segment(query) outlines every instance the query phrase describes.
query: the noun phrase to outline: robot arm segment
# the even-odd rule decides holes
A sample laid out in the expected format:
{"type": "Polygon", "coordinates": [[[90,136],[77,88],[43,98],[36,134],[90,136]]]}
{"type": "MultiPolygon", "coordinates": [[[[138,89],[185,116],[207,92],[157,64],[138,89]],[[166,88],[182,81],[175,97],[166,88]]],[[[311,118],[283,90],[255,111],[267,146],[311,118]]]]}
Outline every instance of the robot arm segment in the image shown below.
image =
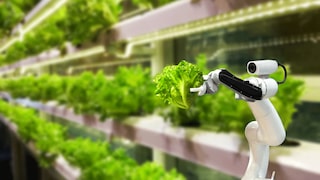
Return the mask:
{"type": "Polygon", "coordinates": [[[204,76],[205,81],[202,86],[201,86],[197,88],[191,88],[190,91],[193,92],[198,92],[198,95],[211,94],[217,92],[219,84],[223,84],[248,101],[262,100],[263,96],[263,92],[261,88],[253,84],[249,81],[243,80],[235,76],[228,71],[224,69],[219,69],[209,73],[209,74],[204,76]]]}
{"type": "Polygon", "coordinates": [[[227,86],[238,94],[240,94],[246,97],[246,99],[253,101],[254,100],[261,100],[262,98],[262,89],[252,84],[251,85],[249,81],[245,81],[243,80],[238,78],[230,73],[229,71],[225,70],[221,70],[221,71],[219,74],[219,78],[222,83],[227,86]]]}
{"type": "Polygon", "coordinates": [[[275,95],[278,89],[278,84],[281,84],[285,82],[287,74],[284,66],[273,60],[263,60],[261,61],[250,61],[247,65],[247,70],[249,74],[256,75],[259,77],[251,77],[245,80],[239,79],[226,70],[224,69],[219,69],[211,72],[203,77],[204,81],[203,85],[197,88],[191,88],[190,92],[198,92],[198,95],[212,94],[218,91],[218,85],[221,84],[225,85],[236,93],[236,97],[246,100],[256,120],[251,122],[246,126],[245,132],[250,148],[250,156],[247,168],[242,180],[255,180],[259,179],[264,180],[274,180],[274,173],[271,179],[265,178],[267,173],[269,153],[269,146],[276,146],[280,144],[284,141],[286,134],[280,118],[276,110],[268,98],[269,98],[275,95]],[[268,77],[270,74],[276,71],[279,66],[283,68],[285,75],[283,81],[277,82],[273,79],[268,77]]]}

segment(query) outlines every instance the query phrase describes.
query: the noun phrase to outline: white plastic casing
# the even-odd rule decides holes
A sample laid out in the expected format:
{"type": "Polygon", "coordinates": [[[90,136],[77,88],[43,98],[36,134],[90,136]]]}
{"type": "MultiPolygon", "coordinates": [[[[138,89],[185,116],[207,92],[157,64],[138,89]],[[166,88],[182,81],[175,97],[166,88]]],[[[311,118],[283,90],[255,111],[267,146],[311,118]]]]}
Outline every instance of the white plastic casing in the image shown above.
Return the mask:
{"type": "Polygon", "coordinates": [[[277,93],[278,89],[278,84],[274,79],[270,78],[256,78],[252,77],[245,80],[249,81],[251,85],[252,84],[256,86],[261,88],[262,92],[262,95],[263,99],[269,98],[274,96],[277,93]]]}
{"type": "Polygon", "coordinates": [[[268,75],[274,73],[278,68],[278,62],[274,60],[257,60],[255,61],[251,61],[247,63],[247,71],[249,74],[260,75],[268,75]],[[250,68],[250,66],[253,67],[251,66],[255,67],[254,69],[250,68]]]}

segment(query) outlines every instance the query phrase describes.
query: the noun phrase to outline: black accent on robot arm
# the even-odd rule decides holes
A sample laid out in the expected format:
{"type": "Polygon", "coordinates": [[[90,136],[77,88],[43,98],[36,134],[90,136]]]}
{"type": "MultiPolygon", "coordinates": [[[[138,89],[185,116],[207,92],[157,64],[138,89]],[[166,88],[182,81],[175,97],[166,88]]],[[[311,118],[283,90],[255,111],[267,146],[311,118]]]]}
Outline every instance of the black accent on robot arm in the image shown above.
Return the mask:
{"type": "Polygon", "coordinates": [[[237,93],[246,97],[250,99],[257,100],[261,100],[262,98],[262,91],[260,88],[249,83],[249,81],[245,81],[236,77],[228,71],[226,70],[221,70],[221,71],[219,74],[219,80],[224,84],[233,90],[237,93]]]}

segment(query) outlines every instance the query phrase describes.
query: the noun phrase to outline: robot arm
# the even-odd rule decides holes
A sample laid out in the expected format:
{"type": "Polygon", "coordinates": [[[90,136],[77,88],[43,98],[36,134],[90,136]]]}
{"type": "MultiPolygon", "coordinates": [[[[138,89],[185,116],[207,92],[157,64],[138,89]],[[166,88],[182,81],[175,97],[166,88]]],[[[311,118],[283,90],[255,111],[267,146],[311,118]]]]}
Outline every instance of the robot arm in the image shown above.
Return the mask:
{"type": "Polygon", "coordinates": [[[204,76],[205,83],[200,87],[198,88],[191,88],[190,91],[193,92],[198,92],[198,95],[211,94],[217,92],[219,83],[220,84],[222,84],[228,87],[236,93],[236,94],[241,95],[247,100],[249,101],[260,100],[262,99],[262,89],[250,83],[249,81],[240,79],[235,76],[228,71],[224,69],[220,69],[211,72],[207,75],[204,76]]]}
{"type": "MultiPolygon", "coordinates": [[[[198,95],[201,96],[205,94],[212,94],[218,91],[218,85],[222,84],[228,87],[235,92],[237,97],[248,101],[253,102],[257,100],[262,100],[262,99],[271,97],[275,95],[278,89],[278,84],[284,82],[277,82],[273,79],[269,78],[269,75],[276,71],[279,65],[276,61],[272,60],[263,60],[259,61],[250,61],[247,65],[247,70],[249,74],[259,75],[256,77],[252,77],[245,80],[238,78],[225,69],[219,69],[211,72],[207,75],[204,75],[204,81],[203,85],[197,88],[191,88],[190,91],[193,92],[198,92],[198,95]]],[[[285,72],[286,74],[286,70],[284,68],[285,72]]]]}
{"type": "Polygon", "coordinates": [[[218,86],[221,84],[226,86],[236,93],[236,98],[246,100],[256,120],[249,123],[245,130],[245,134],[249,143],[250,149],[250,160],[245,174],[241,180],[249,180],[264,179],[266,175],[268,164],[269,146],[276,146],[282,143],[285,137],[285,131],[280,118],[274,107],[268,98],[269,98],[275,95],[278,89],[278,85],[284,82],[286,78],[286,73],[285,67],[283,65],[279,65],[277,61],[271,60],[262,60],[260,61],[250,61],[247,65],[247,70],[249,74],[259,75],[257,77],[253,77],[243,80],[236,77],[226,70],[224,69],[219,69],[211,72],[207,75],[204,75],[204,82],[202,86],[195,88],[190,88],[190,92],[198,92],[199,97],[205,94],[212,94],[218,91],[218,86]],[[282,66],[285,73],[285,79],[281,82],[277,82],[268,76],[277,70],[278,66],[282,66]]]}

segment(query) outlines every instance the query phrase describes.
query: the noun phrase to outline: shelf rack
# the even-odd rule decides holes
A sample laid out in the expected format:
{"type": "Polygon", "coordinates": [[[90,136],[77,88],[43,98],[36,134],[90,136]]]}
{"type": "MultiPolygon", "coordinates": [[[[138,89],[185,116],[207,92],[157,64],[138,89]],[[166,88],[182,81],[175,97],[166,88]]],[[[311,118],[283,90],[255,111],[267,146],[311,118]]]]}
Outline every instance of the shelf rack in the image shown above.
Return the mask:
{"type": "MultiPolygon", "coordinates": [[[[162,118],[157,116],[139,117],[132,117],[123,123],[110,120],[101,123],[96,116],[87,116],[75,114],[71,109],[51,103],[45,104],[34,102],[30,102],[29,106],[55,116],[59,117],[103,131],[108,135],[114,135],[129,139],[143,145],[153,148],[159,149],[169,154],[215,169],[219,170],[225,173],[239,177],[243,175],[248,159],[248,151],[241,151],[241,140],[237,135],[231,134],[220,134],[197,130],[178,128],[172,128],[165,123],[162,118]],[[190,134],[196,134],[189,138],[190,134]]],[[[188,0],[184,0],[176,2],[155,10],[122,22],[114,26],[115,36],[117,41],[127,41],[136,44],[168,39],[180,34],[174,33],[182,30],[184,35],[204,30],[200,25],[211,22],[216,21],[216,18],[228,18],[228,16],[218,15],[267,1],[265,0],[254,1],[246,0],[239,1],[227,0],[218,0],[214,1],[208,0],[204,0],[192,2],[188,0]],[[169,17],[170,20],[172,16],[177,17],[177,19],[172,21],[157,21],[157,18],[169,17]],[[198,15],[196,16],[190,16],[187,14],[198,15]]],[[[269,170],[271,171],[276,170],[276,179],[320,179],[320,173],[317,167],[320,159],[317,155],[320,149],[317,145],[310,143],[301,141],[301,146],[292,148],[276,147],[271,149],[271,160],[269,170]]],[[[0,69],[1,73],[4,69],[8,71],[28,65],[34,65],[38,63],[40,58],[36,57],[0,69]]],[[[301,8],[305,9],[318,7],[320,1],[312,1],[316,6],[301,3],[301,8]]],[[[52,59],[60,57],[60,54],[55,54],[52,59]]],[[[274,14],[280,15],[280,11],[274,14]]],[[[49,58],[42,58],[45,61],[49,58]]],[[[251,11],[249,7],[246,11],[251,11]]],[[[248,21],[252,20],[249,16],[248,21]]],[[[246,23],[241,20],[240,23],[246,23]]],[[[222,23],[221,28],[225,23],[222,23]]]]}
{"type": "MultiPolygon", "coordinates": [[[[144,36],[142,35],[150,36],[150,33],[156,33],[161,30],[166,28],[173,27],[191,22],[196,22],[201,20],[207,18],[220,14],[243,8],[265,2],[269,0],[259,0],[255,1],[247,0],[236,1],[230,0],[218,0],[214,1],[210,0],[193,1],[187,0],[182,0],[173,2],[167,5],[135,17],[122,21],[115,25],[112,29],[114,36],[115,36],[113,40],[118,41],[130,41],[134,38],[140,38],[144,36]],[[191,13],[193,16],[186,15],[191,13]]],[[[25,58],[21,63],[17,62],[0,68],[0,74],[4,74],[18,68],[25,66],[35,66],[39,63],[44,63],[43,60],[27,60],[30,58],[25,58]]],[[[50,62],[54,63],[56,61],[60,62],[65,61],[64,57],[58,56],[52,58],[47,58],[48,62],[47,64],[51,64],[50,62]]],[[[131,49],[138,43],[134,42],[128,45],[124,57],[131,53],[131,49]]],[[[38,55],[29,59],[39,59],[38,55]]],[[[59,0],[61,1],[61,4],[65,0],[59,0]]],[[[79,54],[79,51],[75,52],[79,54]]]]}
{"type": "MultiPolygon", "coordinates": [[[[21,162],[25,162],[25,155],[23,152],[24,146],[36,159],[39,155],[35,147],[34,143],[30,142],[28,143],[24,143],[21,138],[17,131],[17,126],[5,118],[0,116],[0,122],[7,126],[10,131],[11,137],[11,147],[13,155],[12,157],[13,159],[13,170],[14,178],[17,179],[22,179],[20,180],[26,179],[25,174],[26,176],[25,168],[25,164],[21,162]]],[[[57,179],[63,179],[74,180],[79,179],[80,175],[80,170],[76,168],[71,166],[62,156],[59,156],[53,163],[52,167],[48,169],[42,169],[42,179],[46,179],[48,174],[60,177],[57,179]],[[56,173],[51,173],[51,172],[55,172],[56,173]]]]}
{"type": "Polygon", "coordinates": [[[177,25],[185,24],[207,18],[212,17],[225,13],[236,10],[268,1],[269,0],[258,0],[254,1],[248,0],[241,0],[237,1],[231,0],[214,0],[216,1],[208,0],[195,1],[187,0],[183,0],[181,1],[176,1],[165,6],[132,18],[118,23],[113,28],[116,32],[116,36],[117,40],[127,40],[154,32],[157,32],[164,29],[179,26],[177,25]]]}
{"type": "MultiPolygon", "coordinates": [[[[124,53],[118,56],[129,57],[134,47],[142,44],[174,38],[199,32],[227,27],[228,26],[237,25],[260,20],[263,18],[272,18],[289,14],[320,8],[320,1],[314,0],[299,0],[301,1],[287,0],[272,1],[266,0],[259,0],[255,1],[247,0],[236,1],[232,0],[218,0],[214,1],[210,0],[193,1],[187,0],[183,0],[173,2],[165,6],[159,8],[120,22],[112,27],[113,35],[111,39],[118,42],[125,41],[127,45],[124,53]]],[[[35,67],[47,65],[64,62],[79,58],[78,54],[86,54],[80,56],[90,56],[90,53],[81,53],[80,51],[75,51],[75,56],[69,54],[67,58],[59,54],[52,58],[48,57],[37,61],[43,54],[22,60],[18,62],[0,68],[0,74],[4,74],[25,66],[35,67]]],[[[278,42],[274,42],[275,45],[281,45],[281,37],[278,42]]],[[[90,49],[84,49],[83,52],[90,51],[90,49]]],[[[65,0],[61,0],[60,3],[63,4],[65,0]]]]}
{"type": "MultiPolygon", "coordinates": [[[[96,129],[103,132],[107,135],[121,137],[142,145],[152,148],[158,149],[171,155],[214,169],[233,176],[242,177],[248,162],[248,150],[242,147],[242,138],[235,134],[219,133],[212,132],[196,129],[176,127],[172,127],[165,122],[162,117],[151,115],[143,117],[130,117],[123,122],[119,122],[109,119],[104,121],[100,121],[98,116],[79,115],[74,113],[72,109],[59,105],[55,102],[41,103],[23,99],[15,101],[22,105],[33,108],[51,115],[58,117],[89,127],[96,129]]],[[[273,171],[276,171],[276,179],[320,179],[320,170],[317,165],[320,160],[318,154],[320,147],[318,144],[300,141],[300,146],[296,147],[272,147],[270,153],[269,177],[273,171]]]]}
{"type": "Polygon", "coordinates": [[[24,23],[22,24],[18,24],[13,30],[13,31],[15,35],[8,38],[5,43],[1,44],[0,49],[0,53],[1,53],[11,46],[13,44],[23,38],[24,35],[33,29],[50,16],[55,12],[67,2],[67,0],[42,0],[28,13],[24,19],[24,23]]]}

